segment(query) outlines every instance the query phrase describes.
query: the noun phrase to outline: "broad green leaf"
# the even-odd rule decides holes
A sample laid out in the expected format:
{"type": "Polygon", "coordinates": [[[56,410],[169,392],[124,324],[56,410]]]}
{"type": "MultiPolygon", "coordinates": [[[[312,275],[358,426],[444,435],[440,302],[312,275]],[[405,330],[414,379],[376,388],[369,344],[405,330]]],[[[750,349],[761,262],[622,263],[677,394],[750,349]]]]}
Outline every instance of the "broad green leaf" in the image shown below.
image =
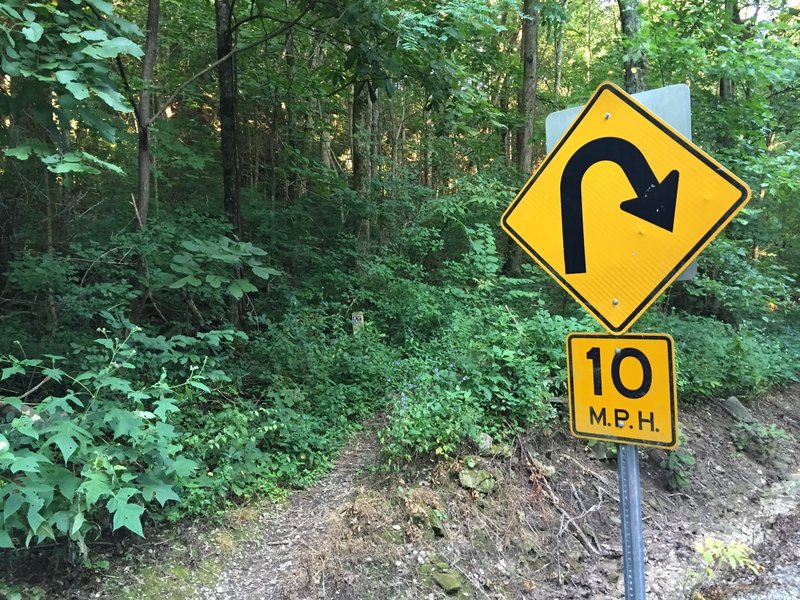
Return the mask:
{"type": "Polygon", "coordinates": [[[19,63],[8,60],[8,58],[4,53],[1,60],[0,58],[0,64],[4,73],[12,77],[19,77],[21,74],[19,63]]]}
{"type": "Polygon", "coordinates": [[[39,434],[34,425],[32,418],[27,415],[21,415],[12,421],[12,427],[21,434],[27,437],[38,440],[39,434]]]}
{"type": "Polygon", "coordinates": [[[8,532],[4,529],[0,528],[0,548],[5,548],[12,549],[15,547],[10,537],[8,532]]]}
{"type": "Polygon", "coordinates": [[[120,528],[124,527],[142,537],[143,535],[140,518],[144,511],[142,506],[127,502],[132,497],[140,492],[134,488],[122,488],[110,498],[106,505],[108,510],[114,515],[113,522],[113,530],[115,531],[120,528]]]}
{"type": "Polygon", "coordinates": [[[91,41],[100,41],[108,39],[108,34],[104,30],[100,29],[93,29],[80,32],[79,34],[81,38],[91,41]]]}
{"type": "Polygon", "coordinates": [[[67,464],[69,459],[78,448],[77,442],[70,436],[66,434],[59,434],[50,438],[45,445],[54,444],[57,446],[64,459],[64,463],[67,464]]]}
{"type": "Polygon", "coordinates": [[[76,80],[80,76],[79,72],[72,70],[60,70],[55,73],[56,80],[62,84],[66,84],[76,80]]]}
{"type": "Polygon", "coordinates": [[[59,34],[61,38],[70,43],[78,43],[82,42],[82,38],[78,35],[74,33],[63,32],[59,34]]]}
{"type": "Polygon", "coordinates": [[[248,279],[237,279],[232,282],[228,288],[228,292],[237,299],[241,299],[245,293],[257,292],[258,290],[248,279]]]}
{"type": "Polygon", "coordinates": [[[60,382],[65,372],[59,369],[55,368],[45,368],[41,371],[43,375],[51,377],[54,381],[60,382]]]}
{"type": "Polygon", "coordinates": [[[104,168],[120,175],[124,175],[125,173],[123,169],[116,165],[103,160],[87,152],[84,152],[80,154],[84,160],[87,160],[104,168]]]}
{"type": "Polygon", "coordinates": [[[144,508],[139,505],[130,503],[118,504],[117,507],[113,512],[113,531],[123,527],[144,538],[140,517],[144,512],[144,508]]]}
{"type": "Polygon", "coordinates": [[[81,528],[85,521],[85,517],[83,512],[78,512],[75,516],[72,522],[70,529],[70,536],[74,538],[80,531],[81,528]]]}
{"type": "Polygon", "coordinates": [[[96,58],[114,58],[121,54],[126,54],[139,58],[143,56],[143,52],[138,44],[127,38],[123,37],[117,37],[109,40],[100,42],[92,46],[92,50],[88,52],[85,49],[84,52],[96,58]]]}
{"type": "Polygon", "coordinates": [[[214,289],[218,289],[227,279],[218,275],[212,274],[208,274],[205,278],[207,283],[214,289]]]}
{"type": "Polygon", "coordinates": [[[99,498],[111,495],[112,490],[108,482],[107,476],[101,473],[94,472],[90,474],[86,480],[78,487],[77,492],[83,494],[88,508],[96,504],[99,498]]]}
{"type": "Polygon", "coordinates": [[[261,266],[252,266],[251,268],[253,273],[257,276],[261,278],[266,280],[273,276],[277,276],[280,275],[280,272],[276,270],[269,267],[261,266]]]}
{"type": "Polygon", "coordinates": [[[78,82],[70,82],[65,84],[66,89],[73,95],[76,100],[82,100],[86,99],[89,95],[89,91],[87,87],[83,84],[78,82]]]}
{"type": "Polygon", "coordinates": [[[109,16],[113,14],[113,7],[112,3],[105,0],[86,0],[88,4],[89,4],[95,8],[99,11],[109,16]]]}
{"type": "Polygon", "coordinates": [[[50,463],[51,461],[46,457],[28,450],[22,450],[17,452],[12,463],[8,469],[13,473],[22,472],[31,473],[35,473],[39,472],[39,463],[50,463]]]}
{"type": "Polygon", "coordinates": [[[179,279],[172,283],[169,287],[173,289],[178,289],[183,287],[188,284],[194,287],[199,287],[203,282],[194,275],[188,275],[179,279]]]}
{"type": "Polygon", "coordinates": [[[155,407],[153,411],[156,416],[163,420],[166,420],[167,413],[180,411],[176,405],[175,405],[171,399],[165,399],[167,398],[158,400],[154,403],[155,407]]]}
{"type": "Polygon", "coordinates": [[[3,381],[16,374],[25,374],[25,369],[18,364],[13,364],[13,365],[2,370],[2,376],[0,376],[0,381],[3,381]]]}
{"type": "Polygon", "coordinates": [[[113,437],[116,439],[124,435],[130,435],[137,432],[141,429],[143,420],[137,414],[130,411],[117,409],[113,409],[107,413],[104,421],[113,425],[114,431],[113,437]]]}
{"type": "Polygon", "coordinates": [[[18,511],[21,506],[25,504],[27,500],[25,498],[21,493],[15,491],[12,493],[5,499],[3,511],[4,522],[6,521],[18,511]]]}
{"type": "Polygon", "coordinates": [[[92,89],[93,92],[110,107],[115,110],[126,113],[132,112],[132,108],[126,104],[126,100],[124,98],[119,92],[108,86],[97,86],[92,89]]]}
{"type": "Polygon", "coordinates": [[[30,42],[35,43],[39,41],[42,36],[44,32],[44,28],[40,24],[35,22],[31,22],[30,24],[22,29],[22,33],[30,42]]]}
{"type": "Polygon", "coordinates": [[[205,392],[210,393],[211,389],[203,383],[199,381],[194,379],[187,380],[187,384],[195,388],[205,392]]]}
{"type": "Polygon", "coordinates": [[[43,500],[39,502],[30,502],[27,514],[27,519],[28,525],[31,531],[36,532],[41,524],[46,520],[40,513],[39,510],[43,504],[43,500]]]}
{"type": "Polygon", "coordinates": [[[178,495],[173,490],[172,486],[163,481],[152,480],[152,482],[148,481],[142,483],[142,494],[145,501],[151,501],[154,496],[162,507],[170,500],[179,501],[180,499],[178,495]]]}

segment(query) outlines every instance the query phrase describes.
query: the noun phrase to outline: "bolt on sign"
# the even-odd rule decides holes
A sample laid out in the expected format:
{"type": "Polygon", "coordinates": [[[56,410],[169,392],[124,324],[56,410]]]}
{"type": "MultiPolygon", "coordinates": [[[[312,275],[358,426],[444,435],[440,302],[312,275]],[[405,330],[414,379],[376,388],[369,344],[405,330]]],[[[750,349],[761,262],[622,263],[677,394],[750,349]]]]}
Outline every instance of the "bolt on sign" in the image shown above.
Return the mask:
{"type": "Polygon", "coordinates": [[[750,199],[750,187],[613,83],[603,83],[502,216],[501,227],[611,333],[624,333],[750,199]]]}
{"type": "Polygon", "coordinates": [[[572,434],[576,437],[670,449],[677,447],[677,402],[674,365],[674,347],[672,338],[664,334],[632,334],[616,336],[600,333],[572,333],[567,338],[567,357],[570,423],[572,434]]]}

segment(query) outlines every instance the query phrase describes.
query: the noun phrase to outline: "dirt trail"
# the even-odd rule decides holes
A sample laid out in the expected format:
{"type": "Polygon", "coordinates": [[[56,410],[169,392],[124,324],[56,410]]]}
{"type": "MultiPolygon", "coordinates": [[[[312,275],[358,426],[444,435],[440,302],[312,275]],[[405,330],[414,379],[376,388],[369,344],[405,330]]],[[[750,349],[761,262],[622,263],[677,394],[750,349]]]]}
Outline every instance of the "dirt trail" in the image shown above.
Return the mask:
{"type": "Polygon", "coordinates": [[[287,505],[261,517],[258,521],[251,524],[250,541],[245,542],[226,558],[226,563],[216,585],[199,590],[195,597],[209,600],[286,598],[295,585],[298,570],[303,569],[303,560],[325,534],[330,511],[345,504],[363,490],[370,469],[376,462],[377,444],[374,427],[360,432],[342,452],[330,473],[310,488],[293,494],[287,505]]]}
{"type": "MultiPolygon", "coordinates": [[[[378,458],[377,426],[365,429],[345,448],[331,473],[311,488],[293,494],[286,506],[255,515],[244,526],[246,540],[225,550],[203,542],[192,573],[200,574],[204,560],[217,564],[212,577],[193,577],[193,591],[169,595],[126,594],[126,598],[229,600],[394,599],[433,600],[445,597],[446,576],[458,583],[450,597],[489,599],[528,598],[538,600],[619,600],[623,598],[615,462],[598,460],[559,424],[550,435],[539,433],[518,437],[513,445],[492,456],[466,456],[451,462],[381,478],[370,473],[378,458]],[[489,493],[463,487],[462,470],[484,470],[497,484],[489,493]]],[[[690,490],[672,493],[665,488],[664,451],[642,451],[642,481],[648,600],[681,600],[693,585],[692,570],[701,570],[695,546],[706,538],[742,542],[755,549],[755,559],[766,567],[759,579],[739,572],[727,576],[720,568],[715,579],[701,588],[706,600],[785,600],[797,598],[787,587],[797,578],[800,554],[800,447],[800,385],[752,403],[750,408],[758,421],[783,427],[795,439],[781,443],[776,459],[764,462],[735,449],[730,438],[737,424],[719,402],[687,409],[681,414],[681,425],[696,462],[690,490]]]]}

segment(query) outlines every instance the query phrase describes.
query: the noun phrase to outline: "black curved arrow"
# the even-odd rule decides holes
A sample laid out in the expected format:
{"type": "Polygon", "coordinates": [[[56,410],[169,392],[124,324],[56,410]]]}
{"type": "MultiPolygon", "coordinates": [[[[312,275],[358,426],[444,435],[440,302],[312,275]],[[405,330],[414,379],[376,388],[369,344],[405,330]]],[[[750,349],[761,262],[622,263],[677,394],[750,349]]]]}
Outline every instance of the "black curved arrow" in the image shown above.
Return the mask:
{"type": "Polygon", "coordinates": [[[622,138],[605,137],[590,141],[573,154],[565,166],[560,183],[563,243],[566,274],[586,273],[586,264],[581,189],[583,177],[590,167],[602,161],[610,161],[620,165],[638,197],[621,202],[620,208],[630,214],[668,231],[673,231],[679,173],[676,169],[671,171],[660,183],[640,150],[630,142],[622,138]]]}

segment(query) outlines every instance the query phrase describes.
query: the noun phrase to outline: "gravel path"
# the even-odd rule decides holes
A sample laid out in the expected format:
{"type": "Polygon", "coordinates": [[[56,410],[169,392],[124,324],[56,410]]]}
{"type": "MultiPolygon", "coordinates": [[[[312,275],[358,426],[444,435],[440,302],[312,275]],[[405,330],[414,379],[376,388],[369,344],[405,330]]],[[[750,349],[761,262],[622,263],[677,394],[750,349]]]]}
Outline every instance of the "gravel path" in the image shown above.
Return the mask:
{"type": "Polygon", "coordinates": [[[263,515],[256,526],[259,530],[252,535],[252,541],[241,545],[226,561],[226,565],[213,589],[201,589],[193,598],[205,600],[224,600],[283,599],[292,597],[291,586],[302,574],[297,571],[302,568],[301,557],[310,550],[325,532],[330,508],[337,508],[356,496],[367,477],[365,473],[375,462],[377,444],[373,428],[368,428],[346,446],[330,474],[308,489],[293,495],[287,506],[273,513],[263,515]]]}
{"type": "Polygon", "coordinates": [[[766,588],[758,592],[734,596],[731,600],[797,600],[800,596],[800,565],[790,565],[779,569],[767,576],[765,580],[766,588]]]}

